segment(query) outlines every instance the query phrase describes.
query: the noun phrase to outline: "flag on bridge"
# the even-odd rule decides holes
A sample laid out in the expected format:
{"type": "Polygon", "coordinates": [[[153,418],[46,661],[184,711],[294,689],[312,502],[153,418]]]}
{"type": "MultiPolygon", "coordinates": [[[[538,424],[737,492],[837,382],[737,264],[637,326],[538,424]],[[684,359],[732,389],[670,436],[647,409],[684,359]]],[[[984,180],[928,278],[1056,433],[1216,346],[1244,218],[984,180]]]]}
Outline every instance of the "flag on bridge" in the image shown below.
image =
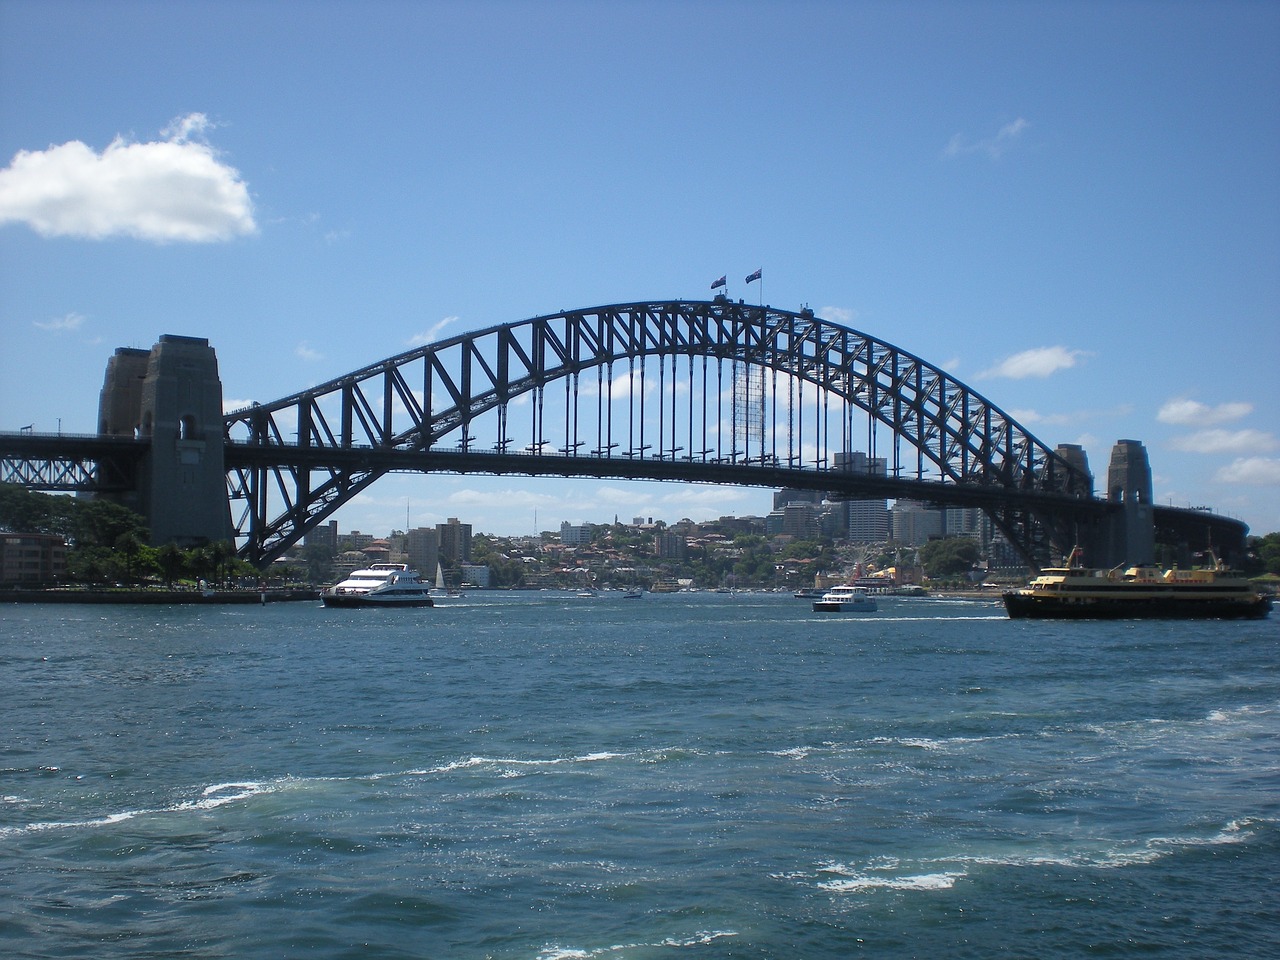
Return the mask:
{"type": "Polygon", "coordinates": [[[727,275],[723,275],[723,276],[711,284],[711,289],[713,290],[722,287],[727,287],[727,275]]]}
{"type": "Polygon", "coordinates": [[[744,282],[749,283],[762,279],[762,269],[758,268],[757,270],[746,277],[744,282]]]}

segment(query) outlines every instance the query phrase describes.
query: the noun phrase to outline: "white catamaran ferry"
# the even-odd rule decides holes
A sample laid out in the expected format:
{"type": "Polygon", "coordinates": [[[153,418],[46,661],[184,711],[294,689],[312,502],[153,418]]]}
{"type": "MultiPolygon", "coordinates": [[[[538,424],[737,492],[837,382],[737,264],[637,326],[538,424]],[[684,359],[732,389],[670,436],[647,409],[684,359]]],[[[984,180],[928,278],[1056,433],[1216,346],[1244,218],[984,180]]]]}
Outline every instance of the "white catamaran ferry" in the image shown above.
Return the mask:
{"type": "Polygon", "coordinates": [[[431,586],[421,579],[418,572],[401,563],[376,563],[365,569],[356,570],[348,578],[323,590],[321,597],[325,607],[434,607],[430,592],[431,586]]]}

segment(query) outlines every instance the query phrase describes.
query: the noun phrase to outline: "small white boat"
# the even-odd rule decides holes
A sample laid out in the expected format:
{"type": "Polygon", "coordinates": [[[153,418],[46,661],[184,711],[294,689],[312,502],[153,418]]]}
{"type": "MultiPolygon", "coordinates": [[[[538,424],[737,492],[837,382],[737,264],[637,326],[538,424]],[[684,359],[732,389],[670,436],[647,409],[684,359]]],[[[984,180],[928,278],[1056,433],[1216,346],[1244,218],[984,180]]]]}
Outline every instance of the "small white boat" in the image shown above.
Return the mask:
{"type": "Polygon", "coordinates": [[[878,609],[876,600],[870,596],[862,589],[851,584],[847,584],[833,587],[820,598],[813,602],[813,611],[818,612],[874,612],[878,609]]]}
{"type": "Polygon", "coordinates": [[[324,606],[339,607],[434,607],[430,592],[431,586],[422,580],[417,572],[400,563],[375,563],[368,568],[354,571],[348,578],[322,591],[321,596],[324,606]]]}

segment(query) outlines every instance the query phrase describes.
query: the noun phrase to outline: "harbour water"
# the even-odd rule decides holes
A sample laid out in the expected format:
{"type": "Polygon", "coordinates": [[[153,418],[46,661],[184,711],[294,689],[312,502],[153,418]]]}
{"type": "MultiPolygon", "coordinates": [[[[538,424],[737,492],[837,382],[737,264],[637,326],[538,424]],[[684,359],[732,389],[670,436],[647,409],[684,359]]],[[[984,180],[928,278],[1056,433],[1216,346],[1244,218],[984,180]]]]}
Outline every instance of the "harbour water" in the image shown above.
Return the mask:
{"type": "Polygon", "coordinates": [[[9,958],[521,958],[525,960],[695,958],[1277,957],[1280,948],[1280,621],[1064,623],[1008,620],[993,602],[882,598],[877,614],[822,615],[786,595],[675,594],[631,600],[538,593],[466,595],[425,611],[331,610],[314,603],[210,608],[0,606],[0,949],[9,958]]]}

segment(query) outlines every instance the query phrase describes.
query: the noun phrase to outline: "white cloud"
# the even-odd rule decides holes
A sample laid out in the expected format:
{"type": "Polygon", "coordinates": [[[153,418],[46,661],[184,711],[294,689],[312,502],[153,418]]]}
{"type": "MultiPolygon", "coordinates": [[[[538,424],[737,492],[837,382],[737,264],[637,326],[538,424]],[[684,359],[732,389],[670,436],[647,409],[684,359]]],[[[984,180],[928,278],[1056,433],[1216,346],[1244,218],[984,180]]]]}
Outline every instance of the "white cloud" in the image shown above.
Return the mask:
{"type": "Polygon", "coordinates": [[[1189,399],[1182,398],[1167,401],[1159,410],[1157,418],[1160,422],[1179,425],[1193,425],[1206,426],[1238,420],[1252,412],[1253,405],[1243,402],[1230,402],[1220,404],[1214,407],[1189,399]]]}
{"type": "Polygon", "coordinates": [[[1255,429],[1245,429],[1234,431],[1219,429],[1204,430],[1172,440],[1171,445],[1176,449],[1187,452],[1207,454],[1268,452],[1276,449],[1278,445],[1274,435],[1255,429]]]}
{"type": "Polygon", "coordinates": [[[817,313],[817,316],[835,323],[848,326],[852,324],[858,317],[858,311],[845,308],[830,306],[821,308],[817,313]]]}
{"type": "Polygon", "coordinates": [[[435,342],[444,328],[449,325],[457,322],[460,318],[456,316],[447,316],[442,319],[423,332],[414,335],[406,342],[410,346],[417,346],[426,345],[435,342]]]}
{"type": "Polygon", "coordinates": [[[83,324],[86,318],[79,313],[71,312],[62,317],[46,321],[33,321],[33,325],[42,330],[54,332],[67,332],[79,329],[83,324]]]}
{"type": "Polygon", "coordinates": [[[979,153],[984,154],[993,160],[1000,159],[1021,137],[1024,132],[1031,124],[1023,118],[1018,118],[1004,126],[992,137],[975,140],[971,140],[959,132],[951,138],[943,152],[943,156],[949,158],[979,153]]]}
{"type": "Polygon", "coordinates": [[[1001,377],[1015,379],[1022,379],[1030,377],[1044,378],[1060,370],[1074,367],[1081,357],[1087,356],[1084,351],[1072,350],[1062,346],[1052,346],[1032,349],[1010,356],[991,368],[978,374],[979,378],[1001,377]]]}
{"type": "Polygon", "coordinates": [[[1015,420],[1024,425],[1064,425],[1071,422],[1071,417],[1066,414],[1041,414],[1033,409],[1015,409],[1009,411],[1010,416],[1015,420]]]}
{"type": "Polygon", "coordinates": [[[559,506],[562,499],[554,495],[535,492],[525,488],[511,488],[494,491],[485,491],[469,488],[452,492],[444,501],[452,507],[485,508],[525,508],[545,508],[559,506]]]}
{"type": "Polygon", "coordinates": [[[315,362],[323,359],[323,355],[317,351],[304,341],[298,344],[294,351],[296,356],[301,359],[308,362],[315,362]]]}
{"type": "Polygon", "coordinates": [[[175,120],[164,132],[165,140],[132,144],[119,136],[99,154],[81,141],[71,141],[39,151],[18,151],[8,167],[0,171],[0,223],[25,223],[42,236],[101,239],[122,235],[155,242],[212,242],[256,232],[249,191],[236,170],[222,162],[208,143],[190,138],[202,135],[212,125],[203,114],[195,113],[175,120]]]}
{"type": "Polygon", "coordinates": [[[1280,458],[1247,457],[1237,459],[1232,463],[1219,469],[1214,477],[1216,482],[1235,484],[1262,485],[1280,485],[1280,458]]]}
{"type": "Polygon", "coordinates": [[[1033,408],[1009,409],[1009,414],[1012,418],[1025,425],[1036,424],[1062,426],[1099,420],[1109,420],[1131,415],[1133,411],[1132,404],[1119,404],[1110,408],[1083,408],[1056,413],[1042,414],[1033,408]]]}

